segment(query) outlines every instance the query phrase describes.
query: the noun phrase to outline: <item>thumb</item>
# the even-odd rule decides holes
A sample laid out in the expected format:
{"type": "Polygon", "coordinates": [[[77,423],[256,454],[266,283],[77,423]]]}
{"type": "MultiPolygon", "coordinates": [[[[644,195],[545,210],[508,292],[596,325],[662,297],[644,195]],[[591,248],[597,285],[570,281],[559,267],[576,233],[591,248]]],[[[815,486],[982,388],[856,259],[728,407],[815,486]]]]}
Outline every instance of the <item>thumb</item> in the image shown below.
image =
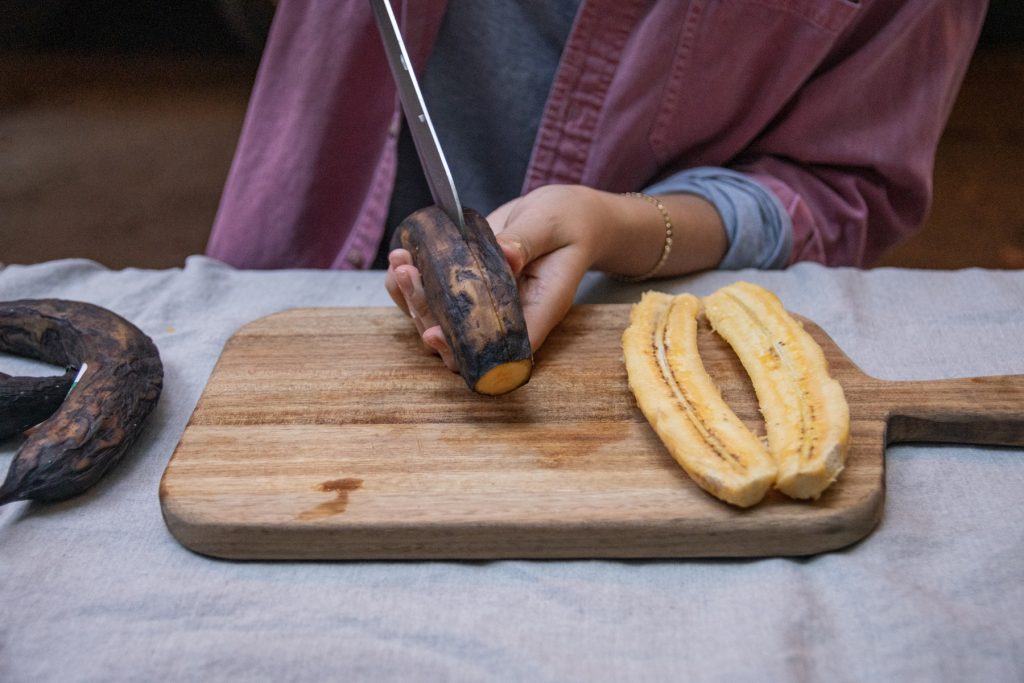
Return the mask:
{"type": "Polygon", "coordinates": [[[496,238],[514,274],[518,277],[528,265],[538,259],[567,245],[560,231],[552,226],[550,217],[527,210],[511,212],[504,221],[491,223],[496,233],[496,238]]]}
{"type": "Polygon", "coordinates": [[[509,232],[503,232],[496,235],[497,241],[514,275],[518,277],[527,264],[533,260],[529,248],[523,238],[516,234],[509,232]]]}

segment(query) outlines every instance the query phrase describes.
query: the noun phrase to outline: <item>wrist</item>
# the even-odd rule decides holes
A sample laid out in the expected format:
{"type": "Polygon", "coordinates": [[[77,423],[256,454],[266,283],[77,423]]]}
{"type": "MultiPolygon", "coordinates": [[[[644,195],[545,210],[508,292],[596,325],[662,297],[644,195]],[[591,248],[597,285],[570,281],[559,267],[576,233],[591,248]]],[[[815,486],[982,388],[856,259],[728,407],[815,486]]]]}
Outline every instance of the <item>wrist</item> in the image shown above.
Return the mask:
{"type": "Polygon", "coordinates": [[[594,203],[595,211],[593,225],[597,228],[594,232],[595,252],[592,266],[596,270],[611,272],[625,272],[647,270],[659,256],[648,257],[645,249],[637,242],[645,236],[650,226],[644,224],[649,220],[653,220],[657,213],[654,207],[624,194],[592,190],[598,197],[594,203]]]}
{"type": "Polygon", "coordinates": [[[653,196],[636,193],[615,194],[603,193],[606,197],[607,210],[604,224],[607,228],[599,259],[595,263],[595,269],[619,275],[626,279],[671,276],[713,268],[718,265],[728,246],[724,225],[716,208],[704,198],[692,194],[676,193],[653,196]]]}
{"type": "Polygon", "coordinates": [[[623,202],[624,197],[614,193],[579,185],[574,187],[578,194],[572,199],[581,220],[567,222],[576,228],[577,235],[572,241],[583,248],[590,269],[603,270],[606,263],[614,263],[621,251],[628,235],[634,229],[632,223],[635,219],[629,210],[628,202],[623,202]]]}
{"type": "Polygon", "coordinates": [[[595,263],[596,269],[615,274],[626,280],[638,277],[644,279],[661,274],[668,268],[677,239],[675,218],[660,198],[638,192],[621,193],[602,193],[604,199],[603,224],[606,228],[601,243],[600,257],[595,263]]]}

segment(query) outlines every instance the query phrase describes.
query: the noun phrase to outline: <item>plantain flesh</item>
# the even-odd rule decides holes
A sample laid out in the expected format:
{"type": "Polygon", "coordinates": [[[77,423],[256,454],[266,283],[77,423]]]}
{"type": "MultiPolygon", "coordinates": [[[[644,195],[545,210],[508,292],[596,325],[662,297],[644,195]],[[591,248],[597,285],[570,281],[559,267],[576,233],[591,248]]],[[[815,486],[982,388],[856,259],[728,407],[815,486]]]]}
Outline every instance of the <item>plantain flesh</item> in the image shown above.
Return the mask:
{"type": "Polygon", "coordinates": [[[849,444],[849,410],[841,385],[829,376],[828,363],[821,348],[796,319],[790,316],[774,294],[752,283],[736,282],[703,299],[705,313],[714,328],[733,348],[751,379],[766,426],[768,449],[778,468],[776,487],[790,497],[815,500],[838,476],[844,467],[849,444]]]}
{"type": "Polygon", "coordinates": [[[629,384],[641,410],[672,456],[699,486],[719,499],[740,507],[748,507],[760,501],[776,479],[776,467],[763,444],[742,422],[728,406],[702,364],[697,347],[697,318],[700,308],[700,300],[689,294],[674,296],[648,291],[631,310],[630,322],[622,341],[629,384]]]}

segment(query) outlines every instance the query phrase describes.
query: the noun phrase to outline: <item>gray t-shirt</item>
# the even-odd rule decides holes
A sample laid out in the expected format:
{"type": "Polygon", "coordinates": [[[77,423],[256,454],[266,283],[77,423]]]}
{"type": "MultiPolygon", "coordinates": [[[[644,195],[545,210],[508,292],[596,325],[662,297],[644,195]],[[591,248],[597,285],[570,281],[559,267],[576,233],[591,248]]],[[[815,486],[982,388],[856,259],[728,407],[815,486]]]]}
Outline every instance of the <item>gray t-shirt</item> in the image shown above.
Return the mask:
{"type": "MultiPolygon", "coordinates": [[[[472,208],[485,216],[502,204],[519,196],[542,113],[562,52],[581,0],[546,0],[542,2],[523,2],[519,0],[450,0],[434,49],[419,83],[439,139],[443,147],[463,206],[472,208]]],[[[398,164],[396,181],[386,225],[387,231],[373,267],[387,268],[386,256],[393,229],[410,213],[433,203],[409,132],[404,125],[398,143],[398,164]]]]}

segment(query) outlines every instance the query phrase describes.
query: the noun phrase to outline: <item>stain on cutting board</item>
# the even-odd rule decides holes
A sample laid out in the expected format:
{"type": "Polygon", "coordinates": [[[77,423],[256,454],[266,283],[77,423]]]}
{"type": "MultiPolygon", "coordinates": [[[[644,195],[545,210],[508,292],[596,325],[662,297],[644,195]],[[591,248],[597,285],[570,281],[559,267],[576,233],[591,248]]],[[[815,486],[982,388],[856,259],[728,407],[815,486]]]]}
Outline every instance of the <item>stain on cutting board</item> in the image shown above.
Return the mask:
{"type": "Polygon", "coordinates": [[[301,513],[296,519],[304,521],[316,520],[340,514],[346,511],[348,505],[349,493],[360,489],[363,483],[363,479],[353,478],[344,478],[322,482],[315,489],[322,492],[333,492],[337,494],[335,498],[320,504],[301,513]]]}

